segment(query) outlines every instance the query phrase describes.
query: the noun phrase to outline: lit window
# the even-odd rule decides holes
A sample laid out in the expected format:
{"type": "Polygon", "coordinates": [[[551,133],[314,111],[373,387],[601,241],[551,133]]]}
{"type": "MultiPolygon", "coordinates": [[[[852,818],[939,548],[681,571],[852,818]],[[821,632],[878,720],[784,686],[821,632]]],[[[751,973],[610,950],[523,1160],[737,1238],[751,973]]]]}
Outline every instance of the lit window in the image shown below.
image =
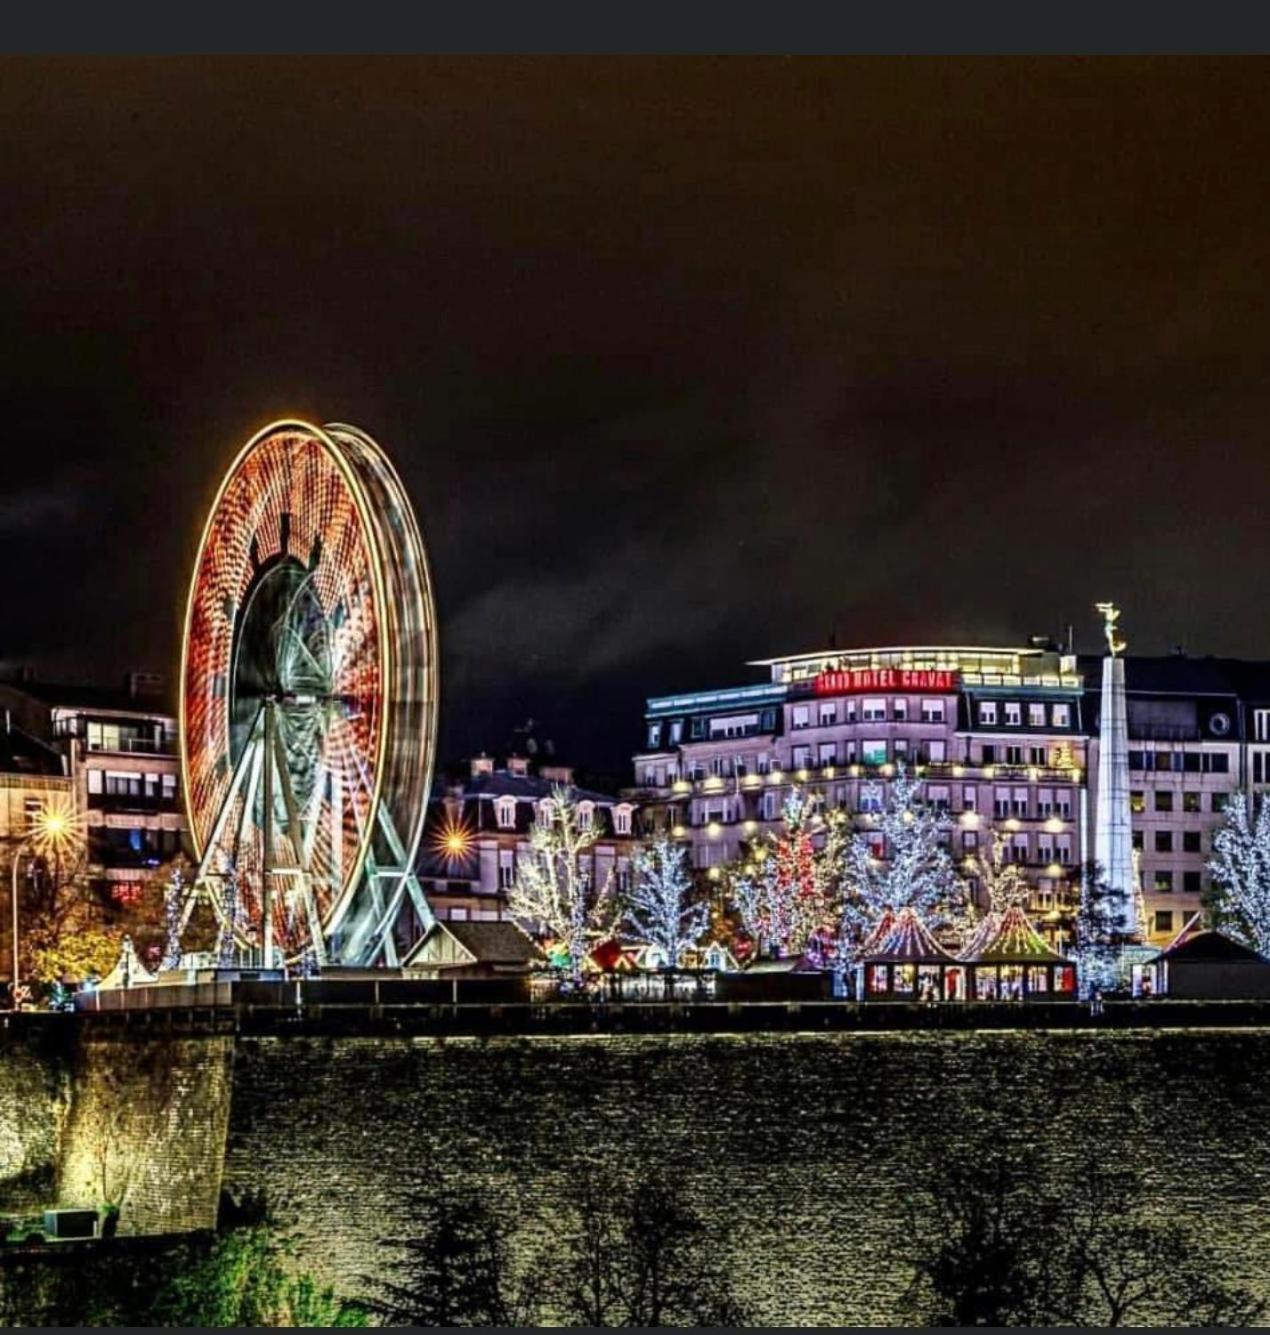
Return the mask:
{"type": "Polygon", "coordinates": [[[861,757],[864,764],[869,765],[881,765],[887,762],[887,745],[885,740],[864,740],[861,744],[861,757]]]}
{"type": "Polygon", "coordinates": [[[1021,706],[1020,702],[1014,701],[1008,701],[1004,703],[1004,718],[1006,726],[1016,727],[1021,725],[1021,706]]]}
{"type": "Polygon", "coordinates": [[[515,811],[516,803],[513,797],[501,797],[495,802],[497,824],[500,829],[511,829],[515,827],[515,811]]]}
{"type": "Polygon", "coordinates": [[[102,771],[95,769],[91,769],[87,771],[87,791],[91,794],[101,794],[103,790],[102,775],[102,771]]]}
{"type": "Polygon", "coordinates": [[[1068,728],[1070,725],[1070,706],[1067,704],[1055,704],[1052,708],[1052,725],[1057,728],[1068,728]]]}
{"type": "Polygon", "coordinates": [[[500,851],[499,860],[499,888],[505,890],[513,887],[515,880],[514,853],[510,851],[500,851]]]}
{"type": "Polygon", "coordinates": [[[554,804],[551,799],[544,799],[539,802],[537,816],[539,825],[544,826],[549,826],[553,821],[555,817],[554,804]]]}
{"type": "Polygon", "coordinates": [[[791,722],[791,728],[805,728],[809,726],[810,720],[810,714],[808,705],[796,705],[792,707],[791,722]]]}
{"type": "Polygon", "coordinates": [[[895,699],[892,706],[894,720],[903,722],[907,720],[908,706],[907,700],[903,699],[895,699]]]}
{"type": "Polygon", "coordinates": [[[997,722],[997,709],[995,701],[981,701],[978,706],[978,716],[980,725],[989,726],[995,726],[997,722]]]}
{"type": "Polygon", "coordinates": [[[818,717],[820,726],[828,726],[833,725],[836,721],[836,706],[832,703],[822,703],[819,707],[818,717]]]}
{"type": "Polygon", "coordinates": [[[619,835],[630,835],[631,829],[632,807],[623,804],[616,806],[613,811],[614,832],[619,835]]]}
{"type": "Polygon", "coordinates": [[[922,723],[943,723],[945,719],[945,706],[943,700],[935,699],[926,699],[922,701],[921,712],[922,723]]]}
{"type": "Polygon", "coordinates": [[[580,830],[591,830],[593,821],[594,804],[588,800],[578,804],[577,811],[577,825],[580,830]]]}
{"type": "Polygon", "coordinates": [[[884,699],[876,698],[866,698],[861,703],[861,719],[866,722],[875,721],[884,721],[886,717],[886,703],[884,699]]]}
{"type": "Polygon", "coordinates": [[[1046,711],[1044,703],[1029,703],[1028,708],[1028,723],[1031,728],[1043,728],[1046,723],[1046,711]]]}

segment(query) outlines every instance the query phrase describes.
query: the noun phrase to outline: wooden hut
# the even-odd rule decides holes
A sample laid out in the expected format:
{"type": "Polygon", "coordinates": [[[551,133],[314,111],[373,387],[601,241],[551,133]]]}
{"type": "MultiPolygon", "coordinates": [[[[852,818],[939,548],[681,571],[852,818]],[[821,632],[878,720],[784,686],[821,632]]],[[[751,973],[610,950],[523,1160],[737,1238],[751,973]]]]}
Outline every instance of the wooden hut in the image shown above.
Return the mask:
{"type": "Polygon", "coordinates": [[[1233,940],[1217,931],[1207,930],[1195,932],[1171,944],[1148,966],[1152,980],[1151,989],[1156,995],[1193,999],[1246,999],[1270,997],[1270,960],[1251,948],[1233,940]]]}
{"type": "Polygon", "coordinates": [[[925,999],[960,1000],[964,995],[964,971],[957,959],[939,944],[913,908],[906,906],[894,915],[886,935],[879,940],[874,932],[858,958],[856,996],[865,1001],[917,1001],[925,999]]]}
{"type": "Polygon", "coordinates": [[[1052,949],[1029,919],[1022,906],[1015,904],[1001,914],[990,914],[960,956],[967,970],[970,996],[979,1001],[1010,1000],[1074,1000],[1076,995],[1076,973],[1074,964],[1052,949]]]}

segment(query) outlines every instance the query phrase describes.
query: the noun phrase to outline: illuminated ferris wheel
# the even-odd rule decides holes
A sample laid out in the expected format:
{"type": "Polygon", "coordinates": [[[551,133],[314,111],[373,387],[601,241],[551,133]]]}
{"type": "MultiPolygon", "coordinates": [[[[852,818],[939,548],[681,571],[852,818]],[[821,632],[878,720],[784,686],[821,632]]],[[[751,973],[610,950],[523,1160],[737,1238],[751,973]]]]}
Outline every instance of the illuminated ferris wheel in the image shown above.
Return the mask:
{"type": "Polygon", "coordinates": [[[244,446],[221,485],[205,527],[191,585],[184,632],[180,701],[183,780],[198,868],[183,905],[182,930],[200,898],[211,902],[224,943],[275,960],[396,964],[395,928],[408,901],[425,928],[433,918],[413,871],[431,777],[438,697],[436,620],[426,556],[415,517],[399,478],[375,442],[354,427],[286,421],[266,427],[244,446]]]}

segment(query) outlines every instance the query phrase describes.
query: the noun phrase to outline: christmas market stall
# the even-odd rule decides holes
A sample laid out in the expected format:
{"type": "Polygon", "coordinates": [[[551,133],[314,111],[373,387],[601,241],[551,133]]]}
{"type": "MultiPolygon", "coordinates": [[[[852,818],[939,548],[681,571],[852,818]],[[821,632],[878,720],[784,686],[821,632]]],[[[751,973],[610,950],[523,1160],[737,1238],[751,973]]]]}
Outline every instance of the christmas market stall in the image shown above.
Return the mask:
{"type": "Polygon", "coordinates": [[[866,942],[856,963],[856,996],[865,1001],[923,1001],[964,999],[965,980],[963,965],[939,944],[913,908],[906,905],[894,916],[884,937],[875,930],[866,942]]]}
{"type": "Polygon", "coordinates": [[[1270,960],[1251,948],[1215,930],[1196,931],[1173,942],[1146,967],[1150,983],[1142,990],[1173,998],[1233,1000],[1270,997],[1270,960]]]}
{"type": "Polygon", "coordinates": [[[1074,964],[1051,948],[1030,920],[1021,905],[1015,904],[1000,914],[992,914],[974,935],[960,957],[967,970],[970,996],[977,1001],[1013,1000],[1074,1000],[1076,996],[1076,973],[1074,964]]]}

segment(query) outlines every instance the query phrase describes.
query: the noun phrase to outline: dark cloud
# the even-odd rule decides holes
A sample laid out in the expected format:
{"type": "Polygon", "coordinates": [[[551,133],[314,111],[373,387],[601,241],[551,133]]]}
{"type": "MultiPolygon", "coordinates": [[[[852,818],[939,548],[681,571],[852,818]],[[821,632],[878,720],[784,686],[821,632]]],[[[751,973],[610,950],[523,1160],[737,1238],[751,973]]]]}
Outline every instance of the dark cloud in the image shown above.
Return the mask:
{"type": "Polygon", "coordinates": [[[183,590],[202,518],[226,462],[257,425],[290,412],[359,422],[387,445],[417,500],[432,553],[443,624],[445,751],[501,746],[513,724],[533,715],[576,757],[615,769],[636,741],[642,695],[741,679],[745,660],[837,642],[1011,640],[1068,625],[1092,647],[1095,598],[1118,597],[1134,647],[1269,655],[1258,573],[1270,558],[1262,498],[1270,481],[1270,310],[1266,303],[1270,66],[1258,60],[308,59],[9,60],[0,65],[0,184],[7,221],[0,266],[6,485],[0,505],[0,556],[6,564],[5,657],[112,675],[134,665],[175,671],[183,590]]]}

